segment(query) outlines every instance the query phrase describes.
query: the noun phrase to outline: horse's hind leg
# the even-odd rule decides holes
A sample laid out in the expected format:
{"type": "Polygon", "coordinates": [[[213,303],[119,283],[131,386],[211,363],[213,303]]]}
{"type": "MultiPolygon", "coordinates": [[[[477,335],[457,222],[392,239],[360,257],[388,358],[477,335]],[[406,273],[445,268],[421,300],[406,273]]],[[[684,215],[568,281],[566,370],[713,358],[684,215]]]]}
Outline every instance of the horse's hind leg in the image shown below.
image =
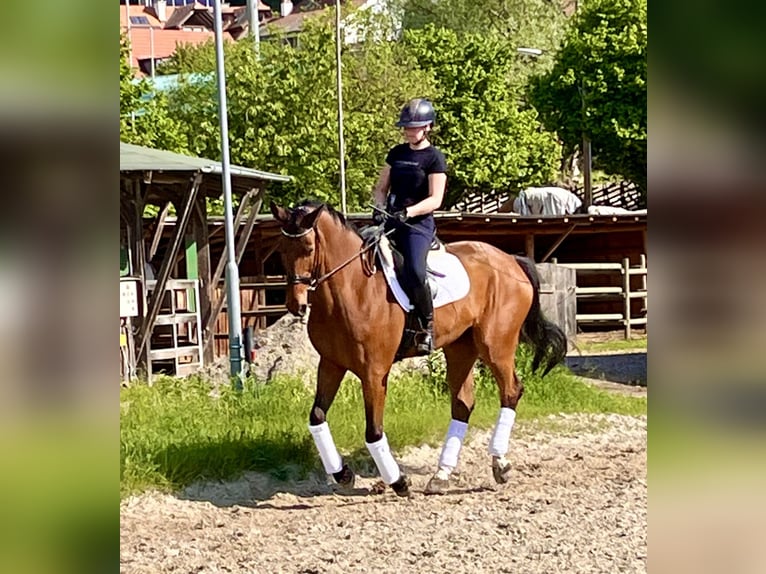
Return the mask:
{"type": "Polygon", "coordinates": [[[343,461],[334,443],[326,418],[326,414],[334,400],[346,370],[325,359],[320,359],[318,371],[315,399],[309,417],[309,429],[321,458],[324,468],[328,475],[332,475],[337,483],[346,488],[354,487],[354,474],[343,461]]]}
{"type": "Polygon", "coordinates": [[[473,368],[478,355],[471,333],[469,331],[450,345],[443,347],[447,364],[447,379],[452,399],[451,412],[452,416],[440,457],[437,471],[426,486],[425,493],[430,494],[440,494],[449,486],[449,477],[456,467],[469,419],[475,404],[473,372],[473,368]]]}
{"type": "Polygon", "coordinates": [[[495,481],[502,484],[508,481],[512,463],[505,458],[508,451],[511,431],[515,422],[517,405],[523,393],[523,385],[515,371],[515,356],[518,340],[511,345],[506,347],[498,356],[491,352],[481,358],[489,365],[499,387],[501,408],[489,443],[489,453],[492,457],[492,468],[495,481]]]}
{"type": "Polygon", "coordinates": [[[401,471],[399,466],[391,453],[388,440],[383,430],[383,416],[387,389],[388,373],[384,375],[367,374],[362,380],[366,419],[365,442],[367,448],[376,464],[384,483],[391,486],[398,496],[409,496],[410,481],[401,471]]]}

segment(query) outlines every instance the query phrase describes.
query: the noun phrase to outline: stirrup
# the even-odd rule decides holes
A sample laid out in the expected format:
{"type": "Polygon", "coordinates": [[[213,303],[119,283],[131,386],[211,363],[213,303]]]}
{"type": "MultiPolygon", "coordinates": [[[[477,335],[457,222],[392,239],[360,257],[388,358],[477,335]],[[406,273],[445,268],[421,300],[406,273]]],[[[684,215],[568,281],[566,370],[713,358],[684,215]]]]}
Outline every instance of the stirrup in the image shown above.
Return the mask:
{"type": "Polygon", "coordinates": [[[434,351],[433,338],[430,332],[426,331],[418,332],[415,338],[416,342],[415,349],[420,353],[429,354],[434,351]]]}

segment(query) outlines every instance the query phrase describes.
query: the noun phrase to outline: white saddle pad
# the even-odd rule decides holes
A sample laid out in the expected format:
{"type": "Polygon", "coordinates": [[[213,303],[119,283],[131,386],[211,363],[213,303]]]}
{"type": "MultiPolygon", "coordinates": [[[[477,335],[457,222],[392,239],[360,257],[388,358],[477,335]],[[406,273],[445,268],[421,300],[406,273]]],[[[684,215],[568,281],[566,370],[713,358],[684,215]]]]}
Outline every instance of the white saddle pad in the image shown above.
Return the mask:
{"type": "MultiPolygon", "coordinates": [[[[434,309],[440,307],[465,297],[468,293],[470,288],[470,280],[465,268],[457,257],[447,252],[443,246],[438,250],[430,251],[427,258],[427,264],[429,271],[427,276],[433,300],[434,309]]],[[[406,312],[413,308],[396,275],[393,262],[393,256],[388,238],[383,236],[380,243],[380,264],[387,282],[397,301],[406,312]]]]}

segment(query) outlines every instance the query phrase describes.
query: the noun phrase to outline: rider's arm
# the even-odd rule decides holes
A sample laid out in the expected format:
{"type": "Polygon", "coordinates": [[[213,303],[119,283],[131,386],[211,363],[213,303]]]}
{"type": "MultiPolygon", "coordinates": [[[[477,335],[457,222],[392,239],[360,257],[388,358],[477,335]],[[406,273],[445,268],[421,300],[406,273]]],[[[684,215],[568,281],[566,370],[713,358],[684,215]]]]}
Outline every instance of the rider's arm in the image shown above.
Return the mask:
{"type": "Polygon", "coordinates": [[[429,196],[416,204],[406,208],[408,217],[413,217],[428,214],[440,208],[443,201],[446,185],[447,178],[446,173],[432,173],[428,175],[429,187],[429,196]]]}
{"type": "Polygon", "coordinates": [[[386,199],[390,184],[390,174],[391,166],[386,163],[382,169],[381,169],[378,180],[373,191],[373,199],[376,206],[381,209],[385,209],[386,199]]]}

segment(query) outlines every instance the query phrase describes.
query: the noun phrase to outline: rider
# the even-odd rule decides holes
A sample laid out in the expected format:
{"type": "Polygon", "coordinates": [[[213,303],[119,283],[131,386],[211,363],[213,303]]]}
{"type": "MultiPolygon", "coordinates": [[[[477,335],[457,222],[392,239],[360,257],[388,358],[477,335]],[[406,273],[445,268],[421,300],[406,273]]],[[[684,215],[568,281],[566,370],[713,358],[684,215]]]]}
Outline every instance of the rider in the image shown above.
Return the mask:
{"type": "Polygon", "coordinates": [[[413,99],[402,108],[397,126],[402,128],[406,143],[397,145],[389,150],[374,191],[374,199],[377,209],[373,213],[373,220],[377,225],[386,220],[386,228],[395,227],[394,239],[404,258],[404,274],[402,286],[413,304],[421,328],[415,335],[416,350],[420,354],[427,354],[433,351],[433,307],[431,295],[426,278],[426,258],[435,234],[435,222],[432,213],[442,205],[446,184],[446,162],[443,153],[429,142],[428,135],[434,125],[435,113],[432,104],[426,99],[413,99]],[[386,210],[392,217],[388,218],[378,210],[386,210]]]}

